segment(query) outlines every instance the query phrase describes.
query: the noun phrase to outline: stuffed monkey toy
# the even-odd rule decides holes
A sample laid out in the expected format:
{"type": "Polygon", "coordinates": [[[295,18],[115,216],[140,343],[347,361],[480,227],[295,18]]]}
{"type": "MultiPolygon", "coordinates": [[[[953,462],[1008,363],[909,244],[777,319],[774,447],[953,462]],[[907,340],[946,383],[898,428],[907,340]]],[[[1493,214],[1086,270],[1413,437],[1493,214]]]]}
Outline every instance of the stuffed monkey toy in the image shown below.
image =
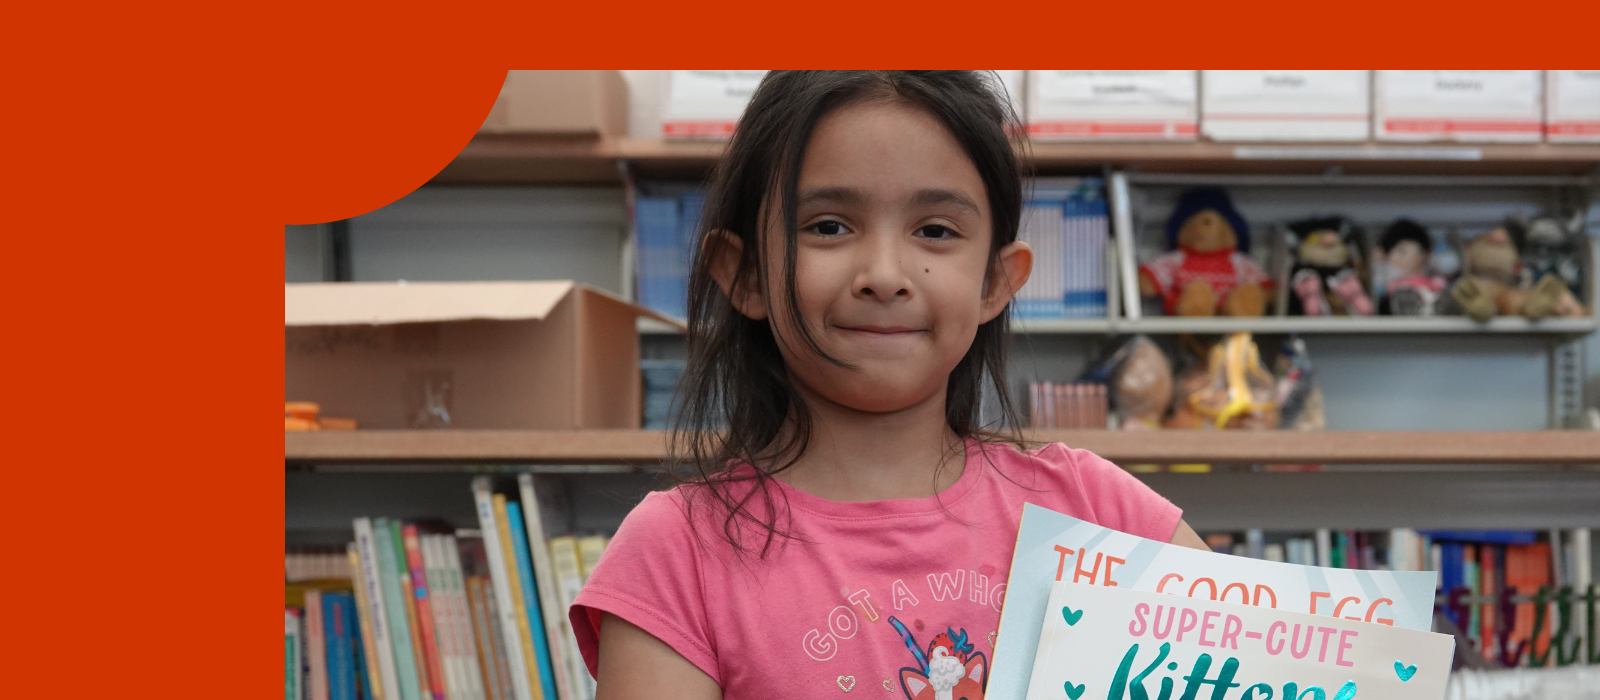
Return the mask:
{"type": "Polygon", "coordinates": [[[1197,188],[1185,193],[1165,225],[1170,251],[1140,266],[1139,283],[1141,294],[1148,298],[1159,298],[1167,315],[1192,316],[1261,316],[1272,282],[1270,277],[1246,255],[1250,244],[1248,224],[1236,210],[1226,192],[1217,188],[1197,188]]]}
{"type": "Polygon", "coordinates": [[[1310,316],[1337,315],[1371,315],[1375,308],[1366,292],[1356,268],[1359,261],[1359,251],[1356,247],[1357,230],[1348,219],[1341,217],[1325,217],[1294,222],[1288,226],[1298,237],[1295,268],[1291,275],[1290,287],[1293,292],[1289,312],[1310,316]]]}

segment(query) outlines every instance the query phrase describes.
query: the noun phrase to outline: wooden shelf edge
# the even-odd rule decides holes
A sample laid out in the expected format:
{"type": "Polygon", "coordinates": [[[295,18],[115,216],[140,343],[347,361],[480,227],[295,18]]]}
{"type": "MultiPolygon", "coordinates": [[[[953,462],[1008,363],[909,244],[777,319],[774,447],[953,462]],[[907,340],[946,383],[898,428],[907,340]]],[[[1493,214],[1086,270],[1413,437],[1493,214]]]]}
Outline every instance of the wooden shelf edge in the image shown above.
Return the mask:
{"type": "MultiPolygon", "coordinates": [[[[1276,464],[1513,465],[1600,465],[1600,432],[1588,431],[1167,431],[1041,430],[1028,433],[1030,441],[1061,442],[1073,448],[1084,448],[1121,465],[1152,463],[1276,464]]],[[[285,460],[290,465],[483,464],[617,464],[643,466],[659,464],[666,454],[666,434],[660,431],[626,430],[371,430],[285,433],[285,460]]]]}

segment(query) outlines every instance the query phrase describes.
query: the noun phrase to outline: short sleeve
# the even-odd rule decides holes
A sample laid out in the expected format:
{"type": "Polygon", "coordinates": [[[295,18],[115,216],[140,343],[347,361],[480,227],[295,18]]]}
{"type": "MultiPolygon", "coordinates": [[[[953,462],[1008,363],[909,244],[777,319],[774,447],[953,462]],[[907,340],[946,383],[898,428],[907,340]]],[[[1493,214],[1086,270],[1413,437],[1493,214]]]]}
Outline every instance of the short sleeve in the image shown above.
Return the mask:
{"type": "Polygon", "coordinates": [[[649,494],[622,522],[568,613],[580,652],[591,675],[597,674],[599,633],[602,613],[611,613],[661,640],[720,684],[715,647],[709,632],[698,541],[688,520],[680,492],[662,492],[649,494]]]}
{"type": "Polygon", "coordinates": [[[1068,448],[1057,443],[1044,449],[1061,451],[1057,457],[1069,463],[1083,495],[1094,514],[1096,523],[1105,527],[1164,543],[1170,541],[1182,516],[1182,510],[1128,472],[1088,450],[1068,448]]]}

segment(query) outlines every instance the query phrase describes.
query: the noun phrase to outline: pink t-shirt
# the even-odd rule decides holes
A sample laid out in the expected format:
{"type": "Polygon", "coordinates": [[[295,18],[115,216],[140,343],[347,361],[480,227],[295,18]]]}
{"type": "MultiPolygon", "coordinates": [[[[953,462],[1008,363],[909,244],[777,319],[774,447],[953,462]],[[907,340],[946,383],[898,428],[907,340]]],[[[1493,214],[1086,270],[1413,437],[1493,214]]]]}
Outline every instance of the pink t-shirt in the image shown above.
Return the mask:
{"type": "MultiPolygon", "coordinates": [[[[1089,452],[1052,444],[1033,452],[969,441],[966,467],[957,482],[935,497],[867,502],[833,502],[773,481],[770,488],[790,505],[785,526],[799,539],[777,541],[765,558],[736,554],[723,537],[723,520],[701,486],[652,493],[626,517],[568,614],[590,673],[596,669],[601,611],[615,614],[662,640],[718,683],[727,699],[817,698],[859,689],[869,697],[952,700],[982,700],[1023,503],[1030,502],[1100,525],[1150,539],[1168,542],[1180,519],[1180,510],[1125,471],[1089,452]]],[[[750,512],[763,513],[759,494],[750,512]]]]}

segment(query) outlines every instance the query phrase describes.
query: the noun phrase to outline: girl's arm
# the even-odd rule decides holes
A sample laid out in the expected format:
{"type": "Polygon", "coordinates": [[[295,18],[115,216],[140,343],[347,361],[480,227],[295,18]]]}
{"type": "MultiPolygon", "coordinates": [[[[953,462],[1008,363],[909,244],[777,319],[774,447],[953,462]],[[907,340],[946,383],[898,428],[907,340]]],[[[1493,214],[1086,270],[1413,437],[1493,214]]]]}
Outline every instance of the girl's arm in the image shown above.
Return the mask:
{"type": "Polygon", "coordinates": [[[1185,521],[1181,519],[1168,543],[1205,551],[1212,551],[1203,540],[1185,521]]]}
{"type": "Polygon", "coordinates": [[[600,627],[596,700],[633,700],[645,698],[679,700],[722,700],[721,688],[713,679],[666,644],[638,627],[610,613],[604,613],[600,627]]]}

